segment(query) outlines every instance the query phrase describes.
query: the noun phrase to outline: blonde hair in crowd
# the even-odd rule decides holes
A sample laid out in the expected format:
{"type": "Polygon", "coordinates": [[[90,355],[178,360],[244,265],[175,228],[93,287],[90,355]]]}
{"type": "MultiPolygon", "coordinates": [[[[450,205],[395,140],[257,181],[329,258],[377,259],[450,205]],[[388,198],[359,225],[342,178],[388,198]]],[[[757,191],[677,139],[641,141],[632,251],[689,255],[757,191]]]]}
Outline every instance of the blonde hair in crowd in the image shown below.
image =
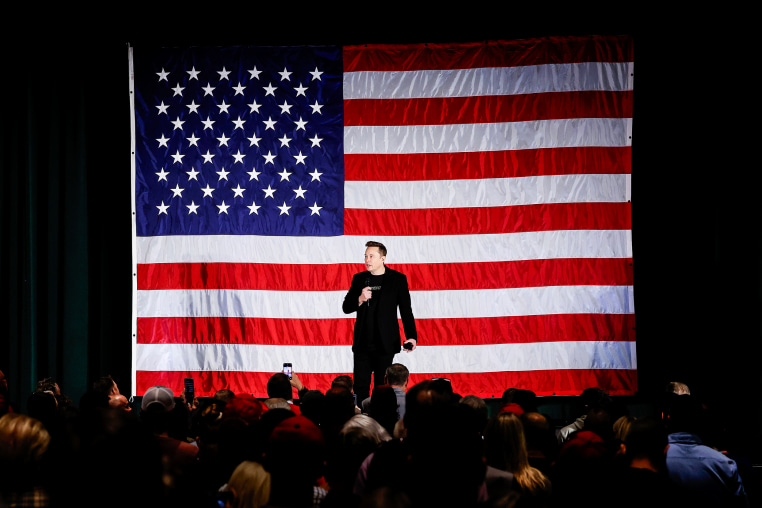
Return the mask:
{"type": "Polygon", "coordinates": [[[234,500],[232,504],[233,508],[258,508],[266,505],[269,501],[271,486],[271,477],[261,464],[251,461],[244,461],[238,465],[232,474],[227,486],[229,490],[233,492],[234,496],[234,500]]]}
{"type": "Polygon", "coordinates": [[[529,465],[525,436],[522,424],[518,416],[511,412],[502,412],[490,420],[485,429],[484,435],[485,439],[487,464],[498,469],[513,473],[515,480],[523,491],[533,495],[545,491],[549,491],[551,486],[550,481],[544,474],[537,469],[529,465]]]}
{"type": "Polygon", "coordinates": [[[620,442],[624,442],[626,436],[629,431],[632,424],[636,419],[630,416],[622,416],[614,422],[613,427],[614,435],[615,439],[619,440],[620,442]]]}
{"type": "Polygon", "coordinates": [[[666,393],[673,393],[679,395],[690,395],[690,390],[688,386],[684,383],[680,382],[669,382],[666,387],[666,393]]]}
{"type": "Polygon", "coordinates": [[[0,418],[0,461],[21,466],[28,466],[39,461],[47,449],[51,439],[50,435],[41,422],[34,418],[19,413],[9,413],[0,418]]]}

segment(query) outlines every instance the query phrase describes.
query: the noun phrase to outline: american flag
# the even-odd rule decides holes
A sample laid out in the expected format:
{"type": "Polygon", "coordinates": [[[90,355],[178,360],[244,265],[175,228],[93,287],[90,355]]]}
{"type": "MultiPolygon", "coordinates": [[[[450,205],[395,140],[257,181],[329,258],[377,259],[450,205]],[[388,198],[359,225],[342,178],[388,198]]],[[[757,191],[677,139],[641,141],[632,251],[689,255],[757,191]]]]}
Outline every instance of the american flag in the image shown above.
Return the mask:
{"type": "Polygon", "coordinates": [[[589,36],[472,43],[356,46],[129,48],[133,110],[134,284],[133,385],[136,396],[157,383],[181,392],[183,377],[195,379],[197,395],[210,396],[221,387],[265,397],[267,379],[289,361],[307,387],[325,391],[334,377],[352,372],[351,344],[354,315],[344,315],[340,307],[354,273],[361,271],[366,240],[382,241],[388,249],[387,265],[407,274],[420,343],[415,352],[398,354],[394,360],[409,366],[412,383],[432,377],[449,377],[457,393],[498,398],[508,387],[529,388],[539,395],[571,395],[596,385],[614,394],[632,394],[637,390],[630,207],[633,47],[630,37],[589,36]]]}

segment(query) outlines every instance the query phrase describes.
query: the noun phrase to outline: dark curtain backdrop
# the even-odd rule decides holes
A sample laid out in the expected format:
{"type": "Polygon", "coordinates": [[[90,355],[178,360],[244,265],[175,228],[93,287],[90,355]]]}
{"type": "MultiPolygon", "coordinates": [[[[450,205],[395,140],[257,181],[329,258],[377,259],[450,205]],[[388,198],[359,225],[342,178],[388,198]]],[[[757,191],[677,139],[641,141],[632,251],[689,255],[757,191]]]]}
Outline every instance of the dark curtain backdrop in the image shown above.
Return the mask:
{"type": "Polygon", "coordinates": [[[130,161],[128,76],[126,50],[124,44],[51,44],[41,41],[14,47],[3,71],[3,109],[0,130],[0,158],[3,184],[0,193],[0,287],[2,291],[2,344],[0,348],[0,368],[8,379],[13,404],[22,410],[37,380],[52,376],[76,404],[93,378],[110,373],[129,391],[131,315],[130,161]]]}
{"type": "Polygon", "coordinates": [[[131,393],[131,219],[127,43],[172,45],[195,44],[341,44],[531,38],[551,35],[632,34],[635,38],[635,88],[632,195],[635,293],[640,391],[650,397],[659,392],[667,380],[683,380],[716,403],[733,408],[739,420],[759,431],[761,374],[756,355],[761,336],[760,307],[762,222],[756,180],[759,165],[754,148],[756,131],[743,127],[753,95],[744,96],[742,43],[736,33],[727,36],[712,29],[710,20],[689,24],[683,16],[612,16],[611,20],[578,16],[554,23],[512,24],[503,22],[462,25],[463,15],[442,22],[380,19],[375,26],[354,26],[344,20],[327,26],[314,18],[290,21],[289,27],[251,30],[234,20],[221,31],[169,13],[155,13],[152,24],[139,24],[126,13],[118,26],[106,24],[29,31],[24,39],[6,40],[2,84],[0,219],[0,282],[3,294],[0,366],[8,378],[13,402],[21,408],[37,380],[51,375],[76,402],[94,377],[112,373],[125,393],[131,393]]]}

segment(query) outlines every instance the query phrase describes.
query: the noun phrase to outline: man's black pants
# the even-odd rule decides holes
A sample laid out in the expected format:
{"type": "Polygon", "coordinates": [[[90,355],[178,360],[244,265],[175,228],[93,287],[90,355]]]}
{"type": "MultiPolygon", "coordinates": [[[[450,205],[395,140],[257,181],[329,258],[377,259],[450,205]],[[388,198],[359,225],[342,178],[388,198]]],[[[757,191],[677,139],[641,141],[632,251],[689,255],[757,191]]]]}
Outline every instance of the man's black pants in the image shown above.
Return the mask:
{"type": "Polygon", "coordinates": [[[384,384],[384,378],[386,369],[393,363],[394,354],[388,355],[375,353],[364,351],[358,351],[354,353],[354,370],[353,374],[354,390],[357,400],[358,406],[366,398],[370,396],[371,376],[373,373],[373,387],[384,384]]]}

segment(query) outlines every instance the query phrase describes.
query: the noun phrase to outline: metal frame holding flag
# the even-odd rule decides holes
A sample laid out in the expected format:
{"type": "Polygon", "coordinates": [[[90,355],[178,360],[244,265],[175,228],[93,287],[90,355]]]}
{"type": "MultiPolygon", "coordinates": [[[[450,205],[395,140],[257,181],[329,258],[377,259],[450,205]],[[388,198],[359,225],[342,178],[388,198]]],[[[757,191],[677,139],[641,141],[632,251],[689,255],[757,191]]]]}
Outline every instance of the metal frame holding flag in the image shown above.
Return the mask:
{"type": "Polygon", "coordinates": [[[133,392],[138,396],[157,383],[181,392],[183,377],[195,378],[197,395],[208,396],[223,388],[264,397],[267,379],[289,361],[306,386],[325,391],[334,377],[352,372],[351,340],[354,315],[344,315],[340,307],[353,273],[363,270],[364,242],[377,239],[388,247],[387,264],[407,274],[420,342],[416,352],[395,356],[411,370],[411,384],[430,377],[450,377],[456,393],[498,398],[509,386],[529,389],[540,395],[571,395],[596,385],[615,395],[633,394],[637,389],[630,208],[633,42],[628,36],[590,36],[472,43],[356,46],[129,48],[133,157],[133,392]]]}

